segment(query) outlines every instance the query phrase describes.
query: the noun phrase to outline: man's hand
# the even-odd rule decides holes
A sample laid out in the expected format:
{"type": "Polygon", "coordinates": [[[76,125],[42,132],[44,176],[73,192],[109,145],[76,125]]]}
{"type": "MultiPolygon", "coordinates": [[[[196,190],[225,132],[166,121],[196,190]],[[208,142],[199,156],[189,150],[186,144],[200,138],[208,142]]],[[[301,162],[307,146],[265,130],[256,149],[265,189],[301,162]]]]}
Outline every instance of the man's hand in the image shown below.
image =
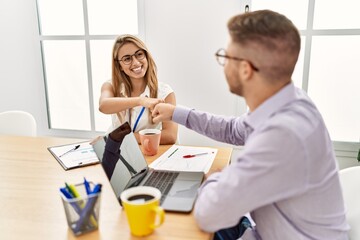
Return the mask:
{"type": "Polygon", "coordinates": [[[156,105],[152,112],[153,122],[153,123],[157,123],[165,121],[169,121],[173,119],[172,118],[175,108],[175,106],[171,104],[165,103],[160,103],[156,105]]]}

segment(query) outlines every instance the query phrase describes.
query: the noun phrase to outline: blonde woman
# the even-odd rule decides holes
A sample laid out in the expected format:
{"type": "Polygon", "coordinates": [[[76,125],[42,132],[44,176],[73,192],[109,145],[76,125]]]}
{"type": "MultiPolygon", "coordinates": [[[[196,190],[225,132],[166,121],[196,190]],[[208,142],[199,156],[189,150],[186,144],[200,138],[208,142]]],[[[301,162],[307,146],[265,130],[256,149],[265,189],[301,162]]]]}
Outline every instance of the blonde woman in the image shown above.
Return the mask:
{"type": "Polygon", "coordinates": [[[156,104],[162,102],[169,103],[176,106],[176,100],[174,92],[169,85],[158,81],[156,65],[152,57],[145,44],[137,37],[130,35],[121,35],[116,40],[113,47],[112,60],[112,80],[106,82],[102,85],[99,106],[99,110],[105,114],[111,114],[112,120],[112,129],[116,128],[126,121],[130,123],[132,129],[138,142],[140,142],[138,132],[143,129],[148,128],[157,128],[161,130],[161,139],[160,144],[174,144],[177,139],[177,135],[178,127],[176,123],[169,121],[156,124],[152,122],[151,112],[156,104]]]}

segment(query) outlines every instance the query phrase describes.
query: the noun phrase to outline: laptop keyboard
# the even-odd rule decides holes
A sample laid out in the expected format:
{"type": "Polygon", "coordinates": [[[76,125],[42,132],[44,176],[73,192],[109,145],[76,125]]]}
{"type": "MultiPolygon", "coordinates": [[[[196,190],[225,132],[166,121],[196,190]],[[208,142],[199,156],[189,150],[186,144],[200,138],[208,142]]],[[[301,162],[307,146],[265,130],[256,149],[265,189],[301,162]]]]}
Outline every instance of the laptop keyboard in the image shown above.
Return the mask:
{"type": "Polygon", "coordinates": [[[143,185],[146,186],[151,186],[159,189],[162,195],[160,201],[162,204],[162,202],[170,190],[172,186],[174,181],[179,174],[179,172],[163,171],[153,171],[149,177],[143,185]]]}

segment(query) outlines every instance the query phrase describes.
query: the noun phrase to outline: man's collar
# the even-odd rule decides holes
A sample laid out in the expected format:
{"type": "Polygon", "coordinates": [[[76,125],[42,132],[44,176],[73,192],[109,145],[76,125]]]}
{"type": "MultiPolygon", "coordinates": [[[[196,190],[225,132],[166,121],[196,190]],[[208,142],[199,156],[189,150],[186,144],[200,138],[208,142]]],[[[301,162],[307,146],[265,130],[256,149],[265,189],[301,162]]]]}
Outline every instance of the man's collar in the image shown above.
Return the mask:
{"type": "Polygon", "coordinates": [[[253,129],[255,129],[258,127],[270,117],[285,105],[294,100],[295,96],[295,87],[294,85],[291,81],[290,83],[286,85],[280,90],[275,94],[269,98],[256,108],[253,112],[249,112],[245,118],[244,120],[245,124],[249,126],[253,129]]]}

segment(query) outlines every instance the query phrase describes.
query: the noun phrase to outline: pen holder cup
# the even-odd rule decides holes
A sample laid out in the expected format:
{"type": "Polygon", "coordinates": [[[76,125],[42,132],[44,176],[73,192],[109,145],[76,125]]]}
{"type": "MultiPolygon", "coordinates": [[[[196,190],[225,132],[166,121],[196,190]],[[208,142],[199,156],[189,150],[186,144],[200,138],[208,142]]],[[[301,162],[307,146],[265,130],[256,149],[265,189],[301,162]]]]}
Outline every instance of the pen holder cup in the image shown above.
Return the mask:
{"type": "MultiPolygon", "coordinates": [[[[61,196],[69,228],[71,228],[72,232],[77,236],[94,230],[98,229],[100,204],[101,192],[94,194],[88,194],[87,196],[84,183],[75,185],[76,189],[81,197],[70,199],[66,198],[62,193],[61,196]]],[[[93,185],[91,182],[90,185],[93,189],[93,185]]]]}

